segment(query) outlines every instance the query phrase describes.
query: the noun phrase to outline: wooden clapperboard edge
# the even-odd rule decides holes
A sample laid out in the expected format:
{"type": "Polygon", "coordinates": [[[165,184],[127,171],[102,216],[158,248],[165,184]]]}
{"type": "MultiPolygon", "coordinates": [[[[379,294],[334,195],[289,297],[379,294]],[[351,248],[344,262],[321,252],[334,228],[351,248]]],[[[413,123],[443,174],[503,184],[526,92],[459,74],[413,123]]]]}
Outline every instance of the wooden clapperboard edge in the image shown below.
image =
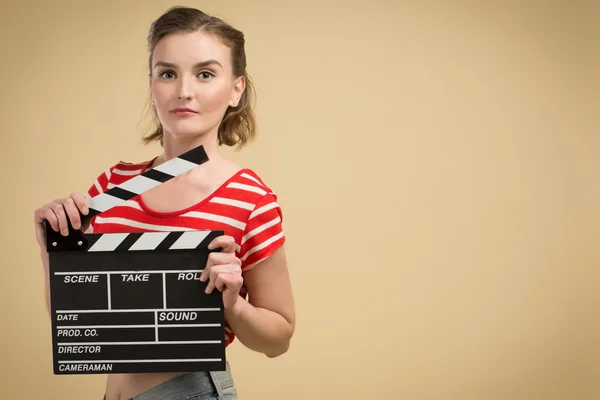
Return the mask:
{"type": "MultiPolygon", "coordinates": [[[[180,175],[208,161],[208,157],[203,146],[201,145],[179,156],[173,158],[154,168],[149,169],[138,175],[93,197],[88,199],[88,207],[89,211],[87,215],[79,214],[82,223],[116,206],[180,175]]],[[[47,253],[72,252],[110,252],[115,250],[118,246],[113,243],[108,246],[102,245],[98,246],[102,238],[121,235],[124,233],[84,233],[73,228],[67,217],[68,235],[64,236],[59,232],[54,231],[49,223],[45,222],[47,253]]],[[[221,252],[222,248],[208,250],[207,246],[214,238],[224,234],[223,230],[201,231],[172,231],[166,232],[165,238],[162,242],[168,245],[161,248],[159,243],[155,245],[155,249],[168,250],[173,244],[173,238],[178,239],[184,234],[188,235],[187,240],[179,241],[179,247],[174,250],[205,249],[211,252],[221,252]],[[190,238],[195,233],[201,234],[190,238]]],[[[55,322],[56,311],[51,301],[52,338],[54,374],[58,374],[56,363],[56,344],[55,322]]],[[[129,246],[146,233],[126,233],[135,240],[128,243],[129,246]]],[[[49,258],[50,281],[53,273],[51,258],[49,258]]],[[[76,372],[60,372],[60,375],[73,374],[76,372]]],[[[226,363],[226,359],[222,359],[222,366],[226,363]]],[[[151,235],[157,232],[149,232],[146,234],[151,235]]]]}

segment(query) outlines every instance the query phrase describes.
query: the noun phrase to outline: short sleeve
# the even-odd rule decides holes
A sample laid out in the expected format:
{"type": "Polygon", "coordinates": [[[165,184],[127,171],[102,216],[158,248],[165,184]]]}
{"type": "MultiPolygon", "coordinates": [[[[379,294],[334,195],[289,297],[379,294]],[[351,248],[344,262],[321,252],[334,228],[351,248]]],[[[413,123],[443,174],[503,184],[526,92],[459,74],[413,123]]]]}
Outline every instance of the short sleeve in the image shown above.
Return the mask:
{"type": "MultiPolygon", "coordinates": [[[[116,166],[112,166],[104,172],[97,177],[94,182],[89,188],[87,192],[86,196],[88,200],[108,190],[111,186],[110,184],[111,180],[112,172],[115,167],[116,166]]],[[[96,215],[90,220],[90,232],[94,232],[95,228],[96,215]]]]}
{"type": "Polygon", "coordinates": [[[116,166],[113,166],[108,169],[97,177],[93,184],[89,187],[87,194],[88,199],[96,196],[104,192],[109,188],[109,184],[111,179],[112,171],[116,166]]]}
{"type": "Polygon", "coordinates": [[[278,248],[285,242],[285,237],[282,224],[282,213],[281,208],[277,201],[277,196],[273,193],[267,193],[259,201],[251,213],[247,222],[240,245],[240,258],[242,262],[242,268],[243,272],[247,271],[263,260],[267,258],[278,248]]]}

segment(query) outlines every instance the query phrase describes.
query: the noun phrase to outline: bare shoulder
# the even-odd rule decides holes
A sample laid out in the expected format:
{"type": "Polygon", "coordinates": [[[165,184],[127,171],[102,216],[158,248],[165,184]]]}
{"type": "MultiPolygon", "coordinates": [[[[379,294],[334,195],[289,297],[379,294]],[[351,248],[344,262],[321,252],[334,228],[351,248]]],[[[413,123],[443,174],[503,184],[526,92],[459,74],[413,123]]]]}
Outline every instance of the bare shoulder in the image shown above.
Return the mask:
{"type": "Polygon", "coordinates": [[[221,170],[223,174],[230,177],[236,174],[242,170],[245,169],[244,167],[231,160],[225,159],[224,161],[223,159],[223,163],[221,166],[221,170]]]}
{"type": "Polygon", "coordinates": [[[214,162],[199,166],[190,174],[184,174],[180,180],[191,184],[204,190],[212,191],[215,190],[234,177],[245,168],[232,161],[225,159],[219,159],[214,162]]]}

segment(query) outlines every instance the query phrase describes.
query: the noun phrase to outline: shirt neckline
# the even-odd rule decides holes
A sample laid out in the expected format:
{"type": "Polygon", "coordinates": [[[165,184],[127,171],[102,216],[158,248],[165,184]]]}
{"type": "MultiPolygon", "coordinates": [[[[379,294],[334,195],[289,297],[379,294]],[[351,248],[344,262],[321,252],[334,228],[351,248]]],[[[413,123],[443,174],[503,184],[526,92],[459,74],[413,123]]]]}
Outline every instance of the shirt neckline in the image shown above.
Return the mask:
{"type": "MultiPolygon", "coordinates": [[[[143,211],[149,215],[163,218],[176,217],[201,207],[205,204],[209,202],[224,190],[233,181],[243,174],[249,171],[247,168],[242,168],[231,176],[211,193],[202,200],[186,208],[167,212],[159,211],[152,208],[145,202],[141,194],[137,196],[138,203],[143,211]]],[[[156,158],[155,157],[145,165],[140,174],[146,171],[152,164],[156,158]]]]}

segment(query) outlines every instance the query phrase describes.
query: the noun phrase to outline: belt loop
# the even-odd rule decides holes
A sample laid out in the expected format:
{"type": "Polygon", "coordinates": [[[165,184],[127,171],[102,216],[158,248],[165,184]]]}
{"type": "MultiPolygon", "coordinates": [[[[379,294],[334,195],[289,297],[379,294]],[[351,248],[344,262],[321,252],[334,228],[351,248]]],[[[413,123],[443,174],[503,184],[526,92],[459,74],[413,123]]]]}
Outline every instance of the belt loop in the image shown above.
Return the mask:
{"type": "Polygon", "coordinates": [[[217,399],[219,400],[223,399],[224,396],[222,388],[217,375],[215,371],[209,371],[210,377],[217,392],[217,399]]]}

